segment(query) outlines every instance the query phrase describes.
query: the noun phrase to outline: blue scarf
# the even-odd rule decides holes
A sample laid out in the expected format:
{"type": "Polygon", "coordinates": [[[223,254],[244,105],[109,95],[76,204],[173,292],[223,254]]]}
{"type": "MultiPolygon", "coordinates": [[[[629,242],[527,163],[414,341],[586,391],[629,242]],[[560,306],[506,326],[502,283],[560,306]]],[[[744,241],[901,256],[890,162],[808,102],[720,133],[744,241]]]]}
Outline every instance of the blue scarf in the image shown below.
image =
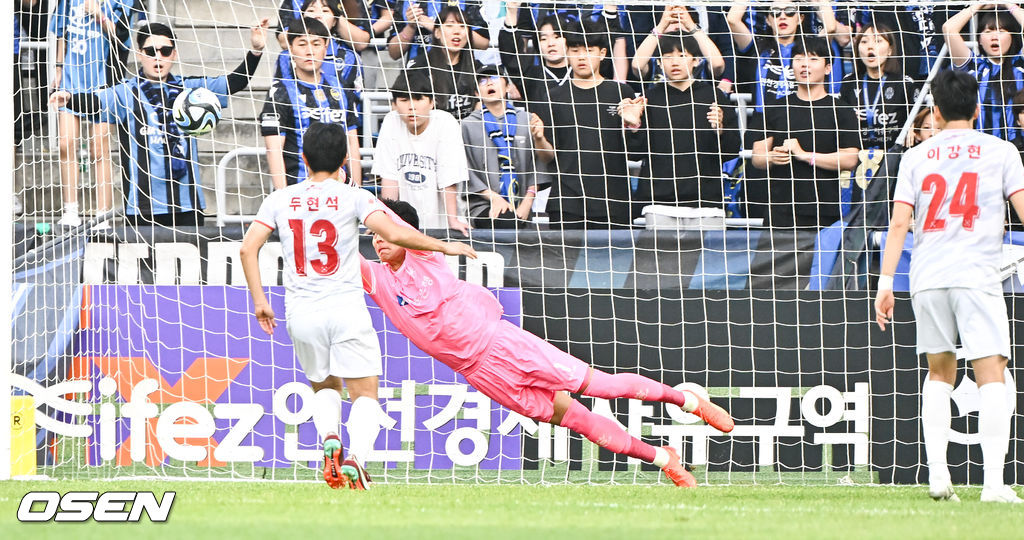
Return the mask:
{"type": "Polygon", "coordinates": [[[140,78],[139,88],[144,98],[150,105],[156,113],[156,121],[160,124],[155,126],[150,122],[151,127],[158,128],[164,135],[165,152],[157,152],[170,157],[170,174],[168,180],[187,178],[188,171],[188,153],[187,142],[176,122],[174,122],[172,113],[173,103],[183,89],[181,79],[171,74],[165,82],[159,82],[140,78]]]}
{"type": "Polygon", "coordinates": [[[499,123],[495,116],[485,108],[483,112],[484,127],[487,134],[498,149],[498,158],[500,174],[500,195],[514,205],[520,196],[520,186],[515,167],[512,161],[511,150],[517,128],[516,109],[508,102],[503,123],[499,123]]]}
{"type": "MultiPolygon", "coordinates": [[[[301,101],[299,85],[311,88],[316,108],[321,109],[330,108],[330,103],[326,93],[334,89],[333,80],[327,76],[325,71],[321,76],[320,83],[316,86],[298,80],[294,78],[284,78],[278,80],[285,88],[288,94],[290,102],[294,110],[296,142],[299,149],[303,148],[304,135],[311,123],[311,117],[301,114],[301,109],[306,104],[301,101]]],[[[308,177],[308,173],[305,169],[304,163],[300,162],[300,180],[308,177]]],[[[341,109],[345,110],[347,104],[342,96],[338,99],[341,109]]]]}

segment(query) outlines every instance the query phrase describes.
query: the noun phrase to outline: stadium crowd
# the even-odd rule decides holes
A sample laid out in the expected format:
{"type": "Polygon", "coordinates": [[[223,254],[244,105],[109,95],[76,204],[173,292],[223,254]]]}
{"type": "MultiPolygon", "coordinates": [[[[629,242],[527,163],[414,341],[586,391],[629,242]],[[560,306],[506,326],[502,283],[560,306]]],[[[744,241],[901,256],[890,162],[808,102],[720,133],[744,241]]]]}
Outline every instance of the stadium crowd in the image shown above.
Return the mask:
{"type": "MultiPolygon", "coordinates": [[[[303,181],[307,172],[299,156],[303,134],[313,121],[343,124],[349,132],[348,180],[413,204],[426,228],[507,228],[535,226],[534,211],[545,212],[550,228],[628,228],[648,204],[711,208],[731,217],[761,218],[772,227],[826,227],[842,219],[864,195],[863,168],[931,136],[936,125],[926,106],[912,117],[929,73],[940,61],[976,76],[980,84],[978,128],[1024,147],[1024,57],[1022,53],[1023,10],[1011,3],[954,7],[915,2],[852,7],[821,0],[699,5],[572,5],[488,0],[283,0],[276,35],[283,52],[264,61],[260,24],[255,24],[250,54],[231,75],[195,80],[173,75],[177,54],[173,29],[147,20],[140,0],[49,0],[58,4],[46,30],[57,37],[58,72],[52,83],[60,110],[60,151],[64,225],[80,224],[77,199],[77,151],[81,120],[91,120],[90,150],[97,162],[99,210],[112,208],[109,126],[115,124],[124,171],[125,214],[138,223],[202,223],[203,198],[189,137],[182,137],[165,110],[181,88],[203,84],[223,96],[243,89],[261,61],[274,62],[274,79],[258,119],[274,188],[303,181]],[[368,89],[390,89],[392,109],[378,126],[365,124],[361,93],[368,89]],[[361,130],[376,130],[371,170],[360,168],[359,145],[361,130]],[[141,67],[133,78],[127,60],[133,49],[141,67]],[[127,110],[120,94],[135,96],[137,110],[127,110]],[[907,122],[913,123],[904,142],[898,139],[907,122]],[[374,37],[385,41],[383,49],[370,45],[374,37]]],[[[25,10],[46,0],[18,0],[25,10]]]]}

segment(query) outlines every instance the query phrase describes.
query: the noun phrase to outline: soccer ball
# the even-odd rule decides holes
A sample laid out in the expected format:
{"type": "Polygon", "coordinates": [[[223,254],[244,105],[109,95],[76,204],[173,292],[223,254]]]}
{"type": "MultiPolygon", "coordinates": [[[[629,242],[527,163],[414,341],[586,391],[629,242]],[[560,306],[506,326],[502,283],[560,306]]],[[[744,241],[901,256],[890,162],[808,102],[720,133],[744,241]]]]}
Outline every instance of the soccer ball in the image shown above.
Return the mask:
{"type": "Polygon", "coordinates": [[[183,90],[175,100],[172,109],[173,119],[182,131],[189,135],[198,136],[208,133],[213,130],[221,117],[222,111],[218,97],[208,89],[199,87],[183,90]]]}

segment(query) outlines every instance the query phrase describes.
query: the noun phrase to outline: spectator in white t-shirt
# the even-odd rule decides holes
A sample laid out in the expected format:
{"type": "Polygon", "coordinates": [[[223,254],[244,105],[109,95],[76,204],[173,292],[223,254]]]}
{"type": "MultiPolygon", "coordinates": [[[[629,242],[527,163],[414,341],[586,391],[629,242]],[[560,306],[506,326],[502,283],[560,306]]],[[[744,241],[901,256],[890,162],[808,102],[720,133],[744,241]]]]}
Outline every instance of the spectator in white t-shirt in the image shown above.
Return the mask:
{"type": "Polygon", "coordinates": [[[421,70],[411,69],[399,75],[392,89],[392,111],[386,115],[380,127],[372,172],[381,178],[381,197],[409,202],[419,213],[422,227],[429,229],[454,229],[468,236],[468,225],[459,219],[457,209],[458,196],[468,180],[468,171],[460,124],[450,113],[434,109],[431,82],[428,74],[421,70]]]}

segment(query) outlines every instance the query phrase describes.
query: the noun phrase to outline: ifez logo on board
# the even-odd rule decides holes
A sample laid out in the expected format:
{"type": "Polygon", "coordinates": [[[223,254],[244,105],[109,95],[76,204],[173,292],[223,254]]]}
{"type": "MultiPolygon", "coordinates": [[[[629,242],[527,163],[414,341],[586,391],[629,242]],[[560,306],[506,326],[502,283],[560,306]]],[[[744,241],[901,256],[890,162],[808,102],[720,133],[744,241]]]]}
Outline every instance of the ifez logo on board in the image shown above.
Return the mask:
{"type": "Polygon", "coordinates": [[[53,491],[33,491],[26,494],[21,500],[17,513],[17,520],[24,523],[35,522],[84,522],[92,519],[97,522],[139,522],[144,512],[151,522],[167,522],[176,496],[174,491],[164,492],[159,502],[154,492],[114,491],[102,493],[95,491],[70,491],[62,495],[53,491]]]}

